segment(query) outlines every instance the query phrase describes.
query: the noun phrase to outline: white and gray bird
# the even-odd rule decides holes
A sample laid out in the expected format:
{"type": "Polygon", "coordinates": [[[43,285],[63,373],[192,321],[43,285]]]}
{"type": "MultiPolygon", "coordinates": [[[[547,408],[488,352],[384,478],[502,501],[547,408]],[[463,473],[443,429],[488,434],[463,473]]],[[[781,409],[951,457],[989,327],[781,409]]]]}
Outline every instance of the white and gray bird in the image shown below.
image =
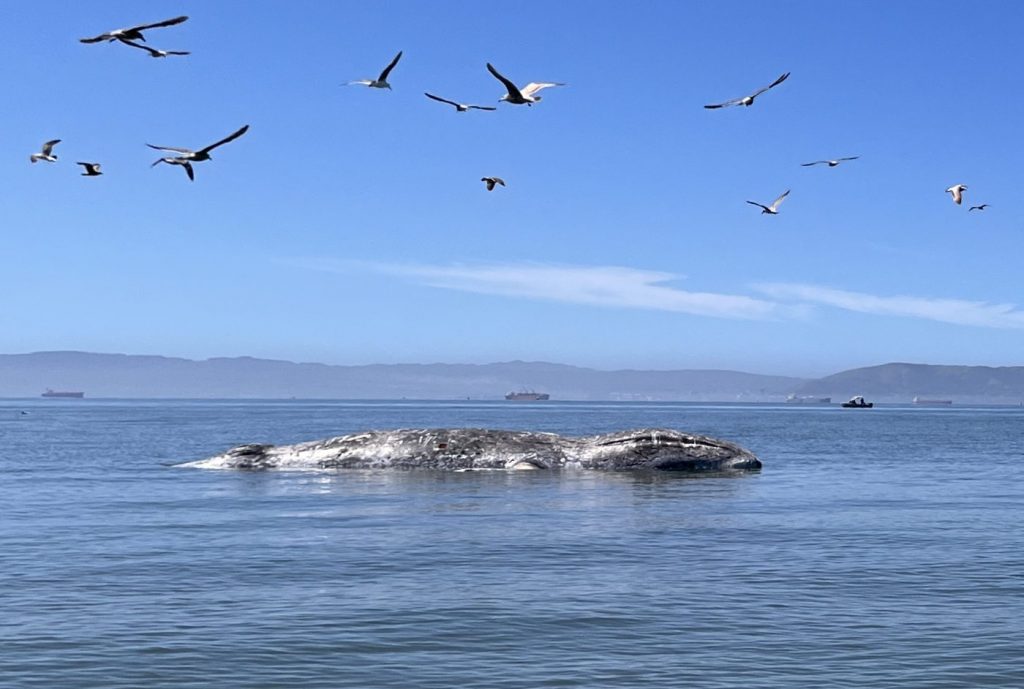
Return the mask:
{"type": "Polygon", "coordinates": [[[528,84],[520,89],[511,81],[502,75],[488,62],[486,65],[489,72],[496,78],[503,83],[507,90],[507,94],[502,96],[498,101],[505,101],[514,104],[525,104],[529,106],[539,101],[543,98],[538,95],[533,95],[545,88],[567,85],[565,83],[557,82],[532,82],[528,84]]]}
{"type": "Polygon", "coordinates": [[[705,105],[704,108],[709,109],[716,109],[730,106],[739,105],[748,106],[752,105],[756,97],[780,84],[790,76],[790,71],[782,75],[769,85],[758,90],[752,94],[720,103],[705,105]]]}
{"type": "Polygon", "coordinates": [[[103,33],[95,37],[79,39],[83,43],[94,43],[102,41],[113,41],[118,40],[123,42],[132,40],[145,41],[142,31],[150,29],[171,26],[179,24],[187,20],[189,16],[180,16],[174,18],[154,23],[125,28],[118,29],[103,33]]]}
{"type": "Polygon", "coordinates": [[[56,162],[58,158],[52,152],[55,145],[61,142],[61,139],[56,139],[45,142],[42,147],[41,152],[30,154],[30,162],[35,163],[41,160],[48,162],[56,162]]]}
{"type": "Polygon", "coordinates": [[[75,164],[83,166],[84,171],[80,176],[99,176],[103,174],[100,170],[101,166],[99,163],[85,162],[78,162],[75,164]]]}
{"type": "Polygon", "coordinates": [[[121,39],[121,42],[129,46],[147,51],[151,57],[158,58],[163,58],[171,55],[180,56],[190,55],[190,51],[176,51],[160,50],[133,42],[129,40],[121,39]]]}
{"type": "Polygon", "coordinates": [[[484,106],[469,104],[464,104],[453,101],[425,92],[424,95],[433,100],[454,106],[458,112],[465,112],[469,110],[474,109],[489,111],[494,111],[498,108],[491,106],[484,106]]]}
{"type": "Polygon", "coordinates": [[[969,208],[969,212],[974,210],[985,211],[987,207],[991,204],[985,203],[976,206],[972,206],[969,208]]]}
{"type": "MultiPolygon", "coordinates": [[[[238,130],[223,139],[201,149],[197,150],[193,150],[185,148],[152,145],[147,143],[146,145],[154,149],[165,151],[170,151],[179,154],[178,158],[186,161],[199,162],[213,159],[209,154],[212,150],[241,136],[249,129],[249,125],[245,125],[238,130]]],[[[161,159],[156,162],[171,162],[166,159],[161,159]]]]}
{"type": "Polygon", "coordinates": [[[962,204],[963,193],[968,187],[962,184],[956,184],[944,190],[952,195],[952,200],[958,205],[962,204]]]}
{"type": "Polygon", "coordinates": [[[482,177],[481,181],[485,182],[487,191],[493,191],[496,185],[506,186],[505,182],[502,178],[496,177],[482,177]]]}
{"type": "Polygon", "coordinates": [[[812,166],[820,164],[826,164],[830,167],[837,167],[841,162],[859,159],[859,156],[851,156],[849,157],[844,157],[828,160],[821,160],[803,164],[800,166],[812,166]]]}
{"type": "Polygon", "coordinates": [[[403,51],[399,51],[390,63],[380,74],[377,79],[366,79],[350,81],[347,85],[364,85],[373,88],[382,88],[391,89],[391,85],[387,82],[387,78],[402,56],[403,51]]]}
{"type": "Polygon", "coordinates": [[[778,207],[781,203],[789,194],[791,190],[787,190],[773,201],[770,206],[766,206],[760,203],[748,200],[747,203],[760,207],[762,210],[762,214],[772,214],[770,215],[778,214],[778,207]]]}
{"type": "Polygon", "coordinates": [[[171,157],[169,156],[158,159],[150,165],[153,167],[160,163],[164,163],[183,167],[189,179],[194,181],[194,172],[192,164],[189,159],[181,157],[171,157]]]}

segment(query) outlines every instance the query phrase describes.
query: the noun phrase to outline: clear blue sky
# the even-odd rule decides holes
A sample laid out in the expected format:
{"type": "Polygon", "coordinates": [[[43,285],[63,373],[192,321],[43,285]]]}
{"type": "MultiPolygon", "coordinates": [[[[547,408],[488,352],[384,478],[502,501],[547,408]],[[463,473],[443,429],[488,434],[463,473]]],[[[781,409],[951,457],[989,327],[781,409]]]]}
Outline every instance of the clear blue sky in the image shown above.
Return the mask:
{"type": "Polygon", "coordinates": [[[1018,31],[1024,23],[1024,4],[1013,2],[587,2],[12,2],[4,4],[5,39],[0,46],[4,98],[0,145],[0,289],[0,353],[69,349],[190,357],[246,355],[339,364],[543,360],[604,368],[724,368],[808,376],[891,361],[1002,365],[1024,364],[1022,169],[1024,106],[1018,31]],[[504,89],[484,70],[487,60],[515,81],[565,81],[532,108],[502,104],[497,112],[457,113],[422,96],[426,90],[461,101],[494,104],[504,89]],[[181,14],[190,21],[147,34],[154,47],[193,51],[189,57],[157,60],[124,45],[79,43],[77,38],[181,14]],[[249,123],[250,132],[198,165],[194,184],[177,167],[148,165],[157,157],[145,142],[200,148],[249,123]],[[749,107],[707,111],[701,105],[747,94],[787,71],[792,77],[749,107]],[[377,74],[400,48],[405,55],[391,75],[392,92],[340,84],[377,74]],[[61,138],[58,164],[29,164],[28,156],[49,138],[61,138]],[[776,217],[762,216],[746,199],[768,203],[788,187],[793,191],[776,217]],[[799,164],[848,154],[863,157],[834,169],[799,164]],[[102,162],[104,177],[79,177],[78,160],[102,162]],[[957,208],[943,189],[967,183],[966,205],[957,208]],[[488,194],[479,177],[501,175],[509,185],[488,194]],[[992,205],[984,214],[966,209],[982,201],[992,205]]]}

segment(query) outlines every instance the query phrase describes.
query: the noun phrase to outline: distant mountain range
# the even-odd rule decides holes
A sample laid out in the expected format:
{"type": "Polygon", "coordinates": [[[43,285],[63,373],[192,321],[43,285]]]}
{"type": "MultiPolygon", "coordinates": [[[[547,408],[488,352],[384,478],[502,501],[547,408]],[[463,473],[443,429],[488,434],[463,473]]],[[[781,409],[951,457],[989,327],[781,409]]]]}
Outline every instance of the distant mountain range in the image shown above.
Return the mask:
{"type": "Polygon", "coordinates": [[[719,370],[628,370],[606,371],[552,363],[515,361],[480,365],[460,364],[411,364],[344,366],[239,357],[198,360],[153,356],[75,352],[41,352],[0,355],[0,397],[38,397],[45,389],[85,391],[87,397],[150,398],[469,399],[502,399],[508,391],[532,390],[549,393],[553,400],[783,401],[788,395],[832,396],[835,402],[858,393],[879,402],[908,402],[915,396],[942,397],[961,402],[1019,403],[1024,397],[1024,367],[983,367],[892,364],[849,370],[816,380],[719,370]]]}

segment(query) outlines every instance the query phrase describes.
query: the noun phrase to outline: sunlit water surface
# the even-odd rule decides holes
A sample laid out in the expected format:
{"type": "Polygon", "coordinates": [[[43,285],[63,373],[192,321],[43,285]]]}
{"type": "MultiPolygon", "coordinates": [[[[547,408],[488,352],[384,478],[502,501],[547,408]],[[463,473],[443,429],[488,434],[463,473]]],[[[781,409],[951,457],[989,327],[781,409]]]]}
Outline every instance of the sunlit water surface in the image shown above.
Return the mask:
{"type": "Polygon", "coordinates": [[[6,400],[0,411],[0,686],[24,688],[314,688],[781,687],[1024,688],[1024,409],[841,408],[661,404],[250,402],[137,402],[6,400]],[[741,443],[765,461],[763,472],[734,478],[586,473],[264,472],[203,471],[170,466],[247,442],[296,442],[361,430],[420,426],[472,426],[585,434],[652,425],[708,434],[741,443]]]}

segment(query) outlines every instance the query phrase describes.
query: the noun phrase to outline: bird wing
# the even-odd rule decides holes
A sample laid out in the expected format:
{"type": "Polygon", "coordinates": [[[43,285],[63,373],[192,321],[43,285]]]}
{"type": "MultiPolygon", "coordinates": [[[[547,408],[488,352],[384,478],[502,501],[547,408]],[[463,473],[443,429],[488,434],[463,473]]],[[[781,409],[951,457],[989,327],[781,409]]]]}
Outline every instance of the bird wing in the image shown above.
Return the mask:
{"type": "Polygon", "coordinates": [[[431,99],[454,106],[457,108],[461,105],[456,102],[442,98],[426,92],[424,92],[424,95],[431,99]]]}
{"type": "Polygon", "coordinates": [[[148,52],[153,56],[158,56],[160,52],[148,46],[143,45],[121,38],[117,39],[122,43],[135,48],[142,49],[148,52]]]}
{"type": "Polygon", "coordinates": [[[487,68],[489,72],[505,85],[509,95],[510,96],[516,99],[522,99],[522,94],[516,85],[508,79],[503,76],[489,63],[486,64],[487,68]]]}
{"type": "Polygon", "coordinates": [[[193,150],[184,148],[172,147],[161,146],[153,145],[147,143],[146,145],[151,148],[158,150],[171,151],[188,155],[191,155],[195,153],[193,150]]]}
{"type": "Polygon", "coordinates": [[[854,160],[858,159],[861,156],[851,156],[849,157],[843,157],[836,159],[840,161],[845,161],[854,160]]]}
{"type": "Polygon", "coordinates": [[[812,166],[814,165],[827,163],[830,161],[824,160],[821,160],[812,162],[809,163],[801,164],[801,166],[812,166]]]}
{"type": "Polygon", "coordinates": [[[140,31],[154,28],[158,28],[176,25],[182,23],[188,19],[188,16],[179,16],[174,18],[165,20],[159,22],[148,24],[131,27],[122,31],[127,32],[140,31]]]}
{"type": "Polygon", "coordinates": [[[51,140],[44,143],[42,149],[42,154],[47,156],[51,155],[53,147],[62,141],[58,139],[56,140],[51,140]]]}
{"type": "Polygon", "coordinates": [[[191,162],[186,161],[182,164],[190,180],[190,181],[194,181],[194,171],[191,162]]]}
{"type": "Polygon", "coordinates": [[[564,83],[544,82],[541,83],[531,82],[520,90],[524,97],[528,97],[541,90],[549,87],[564,86],[564,83]]]}
{"type": "Polygon", "coordinates": [[[772,202],[770,209],[775,210],[781,203],[789,194],[791,190],[787,190],[772,202]]]}
{"type": "Polygon", "coordinates": [[[396,65],[402,56],[403,51],[399,51],[398,53],[384,70],[380,74],[378,81],[386,81],[389,74],[396,65]]]}
{"type": "Polygon", "coordinates": [[[726,107],[736,105],[743,101],[743,98],[736,98],[721,103],[704,105],[704,108],[709,109],[714,109],[726,107]]]}
{"type": "Polygon", "coordinates": [[[78,40],[83,43],[94,43],[114,38],[110,33],[104,33],[90,38],[84,38],[78,40]]]}
{"type": "Polygon", "coordinates": [[[243,135],[249,129],[249,125],[245,125],[235,132],[221,140],[198,151],[197,154],[207,153],[217,147],[227,143],[243,135]]]}
{"type": "Polygon", "coordinates": [[[746,202],[749,204],[757,206],[767,211],[770,211],[769,207],[766,206],[760,203],[748,200],[746,202]]]}
{"type": "Polygon", "coordinates": [[[791,73],[787,72],[782,75],[769,85],[760,89],[749,97],[754,98],[759,95],[778,85],[787,79],[790,74],[791,73]]]}
{"type": "Polygon", "coordinates": [[[361,80],[356,80],[350,81],[345,85],[368,85],[374,82],[368,79],[363,79],[361,80]]]}
{"type": "Polygon", "coordinates": [[[495,177],[493,178],[492,178],[494,182],[504,187],[506,184],[504,180],[501,178],[495,177]]]}
{"type": "Polygon", "coordinates": [[[491,106],[469,105],[468,104],[467,108],[472,109],[476,109],[490,111],[494,111],[498,108],[491,106]]]}

